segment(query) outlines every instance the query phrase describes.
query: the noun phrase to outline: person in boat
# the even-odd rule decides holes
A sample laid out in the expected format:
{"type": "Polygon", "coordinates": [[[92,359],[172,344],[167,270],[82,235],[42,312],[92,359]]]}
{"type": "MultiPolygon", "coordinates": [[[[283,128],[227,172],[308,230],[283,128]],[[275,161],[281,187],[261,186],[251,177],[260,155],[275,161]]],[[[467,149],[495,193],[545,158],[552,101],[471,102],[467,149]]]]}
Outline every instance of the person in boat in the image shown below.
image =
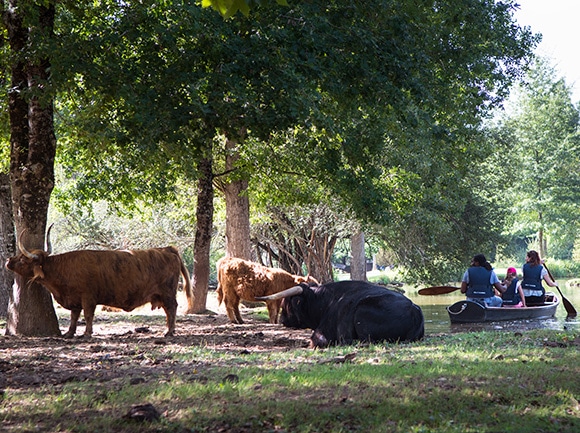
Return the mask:
{"type": "Polygon", "coordinates": [[[525,307],[525,297],[522,289],[520,284],[518,284],[519,280],[517,277],[517,270],[513,267],[509,267],[506,273],[506,277],[501,283],[506,287],[506,291],[502,295],[503,306],[512,306],[525,307]]]}
{"type": "Polygon", "coordinates": [[[478,254],[473,257],[470,267],[464,273],[461,284],[461,292],[466,294],[467,300],[473,301],[493,307],[501,307],[503,302],[501,297],[495,294],[494,288],[502,294],[506,291],[506,287],[501,284],[498,277],[492,267],[483,254],[478,254]]]}
{"type": "Polygon", "coordinates": [[[545,301],[545,290],[542,284],[542,279],[551,287],[556,287],[557,283],[551,279],[547,270],[543,265],[543,261],[538,252],[534,250],[529,250],[526,255],[526,262],[523,266],[523,277],[520,284],[525,298],[526,305],[542,305],[545,301]]]}

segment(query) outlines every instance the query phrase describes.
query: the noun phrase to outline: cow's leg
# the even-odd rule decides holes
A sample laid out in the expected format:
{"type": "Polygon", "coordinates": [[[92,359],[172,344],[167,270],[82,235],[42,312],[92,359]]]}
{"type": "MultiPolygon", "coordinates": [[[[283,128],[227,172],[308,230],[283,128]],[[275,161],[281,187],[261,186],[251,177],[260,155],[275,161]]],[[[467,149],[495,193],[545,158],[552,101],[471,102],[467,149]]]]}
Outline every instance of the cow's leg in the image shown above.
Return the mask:
{"type": "Polygon", "coordinates": [[[239,302],[235,307],[234,311],[236,319],[238,324],[243,324],[244,322],[242,319],[239,309],[239,302]]]}
{"type": "Polygon", "coordinates": [[[281,302],[281,300],[276,300],[272,301],[268,301],[266,302],[268,310],[270,323],[274,324],[278,323],[278,315],[281,302]]]}
{"type": "Polygon", "coordinates": [[[233,306],[227,306],[226,308],[227,314],[231,322],[231,323],[238,324],[242,324],[244,323],[241,317],[241,315],[239,311],[239,305],[235,306],[231,305],[233,306]]]}
{"type": "Polygon", "coordinates": [[[165,335],[167,337],[175,335],[175,329],[177,306],[178,306],[177,302],[175,298],[167,298],[163,303],[163,308],[166,314],[166,319],[167,331],[165,335]]]}
{"type": "Polygon", "coordinates": [[[71,312],[71,316],[70,325],[68,331],[62,336],[65,338],[70,338],[74,337],[75,332],[76,332],[78,320],[80,316],[80,314],[82,310],[81,308],[77,309],[72,309],[71,312]]]}
{"type": "Polygon", "coordinates": [[[94,313],[96,308],[96,304],[88,303],[83,303],[83,311],[86,324],[86,327],[84,335],[85,338],[91,338],[93,331],[93,323],[94,313]]]}
{"type": "Polygon", "coordinates": [[[231,293],[226,295],[224,292],[225,297],[224,298],[224,302],[226,307],[226,311],[231,323],[238,324],[244,324],[240,314],[239,309],[239,305],[240,299],[238,298],[232,299],[231,293]]]}
{"type": "Polygon", "coordinates": [[[226,306],[226,311],[230,322],[236,324],[237,322],[238,324],[237,319],[235,312],[233,308],[227,308],[226,306]]]}

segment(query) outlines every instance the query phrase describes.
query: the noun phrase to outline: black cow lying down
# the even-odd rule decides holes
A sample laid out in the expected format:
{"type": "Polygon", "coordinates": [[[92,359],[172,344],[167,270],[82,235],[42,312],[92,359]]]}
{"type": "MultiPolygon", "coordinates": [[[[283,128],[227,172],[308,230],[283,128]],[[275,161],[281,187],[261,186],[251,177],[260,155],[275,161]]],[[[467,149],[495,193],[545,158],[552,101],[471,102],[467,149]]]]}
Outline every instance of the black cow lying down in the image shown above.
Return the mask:
{"type": "Polygon", "coordinates": [[[280,321],[284,326],[303,329],[310,328],[314,330],[311,339],[311,347],[325,347],[329,345],[351,344],[355,341],[374,342],[407,342],[419,340],[424,336],[424,318],[420,308],[402,294],[362,281],[342,281],[311,287],[304,283],[273,295],[257,298],[261,300],[270,300],[283,298],[280,321]]]}

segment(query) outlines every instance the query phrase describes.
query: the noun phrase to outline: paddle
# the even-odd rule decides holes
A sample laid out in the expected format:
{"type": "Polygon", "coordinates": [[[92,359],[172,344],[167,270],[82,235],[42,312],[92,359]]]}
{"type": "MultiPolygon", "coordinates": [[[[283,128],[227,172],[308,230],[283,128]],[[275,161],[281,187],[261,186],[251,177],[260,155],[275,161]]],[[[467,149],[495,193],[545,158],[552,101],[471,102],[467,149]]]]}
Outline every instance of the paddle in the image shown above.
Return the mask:
{"type": "MultiPolygon", "coordinates": [[[[554,286],[556,287],[561,296],[562,300],[563,303],[568,315],[567,317],[569,318],[573,318],[577,316],[577,312],[573,305],[571,303],[563,294],[558,285],[554,286]]],[[[551,279],[555,282],[555,280],[552,275],[545,263],[543,265],[546,269],[551,279]]]]}
{"type": "Polygon", "coordinates": [[[460,287],[448,286],[433,286],[435,287],[430,287],[421,289],[417,292],[421,295],[438,295],[450,293],[460,289],[460,287]]]}

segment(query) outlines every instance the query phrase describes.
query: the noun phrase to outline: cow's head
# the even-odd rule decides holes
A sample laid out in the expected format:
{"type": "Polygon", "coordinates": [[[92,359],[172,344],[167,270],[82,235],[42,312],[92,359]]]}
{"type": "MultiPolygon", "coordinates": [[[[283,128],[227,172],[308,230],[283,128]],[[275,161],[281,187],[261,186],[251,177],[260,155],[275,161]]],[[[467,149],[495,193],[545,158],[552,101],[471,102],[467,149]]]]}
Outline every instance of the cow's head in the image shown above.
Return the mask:
{"type": "Polygon", "coordinates": [[[43,269],[43,265],[50,254],[52,249],[50,241],[50,231],[53,225],[51,225],[47,233],[47,251],[39,250],[38,249],[31,251],[26,250],[21,241],[24,230],[21,233],[18,239],[18,247],[21,251],[20,254],[8,259],[6,263],[6,268],[24,277],[32,280],[45,277],[43,269]]]}
{"type": "Polygon", "coordinates": [[[314,292],[308,283],[301,283],[301,284],[268,296],[255,298],[259,300],[269,300],[282,299],[280,319],[280,323],[287,327],[304,329],[305,328],[314,328],[317,324],[317,317],[312,317],[312,308],[316,302],[314,292]]]}

